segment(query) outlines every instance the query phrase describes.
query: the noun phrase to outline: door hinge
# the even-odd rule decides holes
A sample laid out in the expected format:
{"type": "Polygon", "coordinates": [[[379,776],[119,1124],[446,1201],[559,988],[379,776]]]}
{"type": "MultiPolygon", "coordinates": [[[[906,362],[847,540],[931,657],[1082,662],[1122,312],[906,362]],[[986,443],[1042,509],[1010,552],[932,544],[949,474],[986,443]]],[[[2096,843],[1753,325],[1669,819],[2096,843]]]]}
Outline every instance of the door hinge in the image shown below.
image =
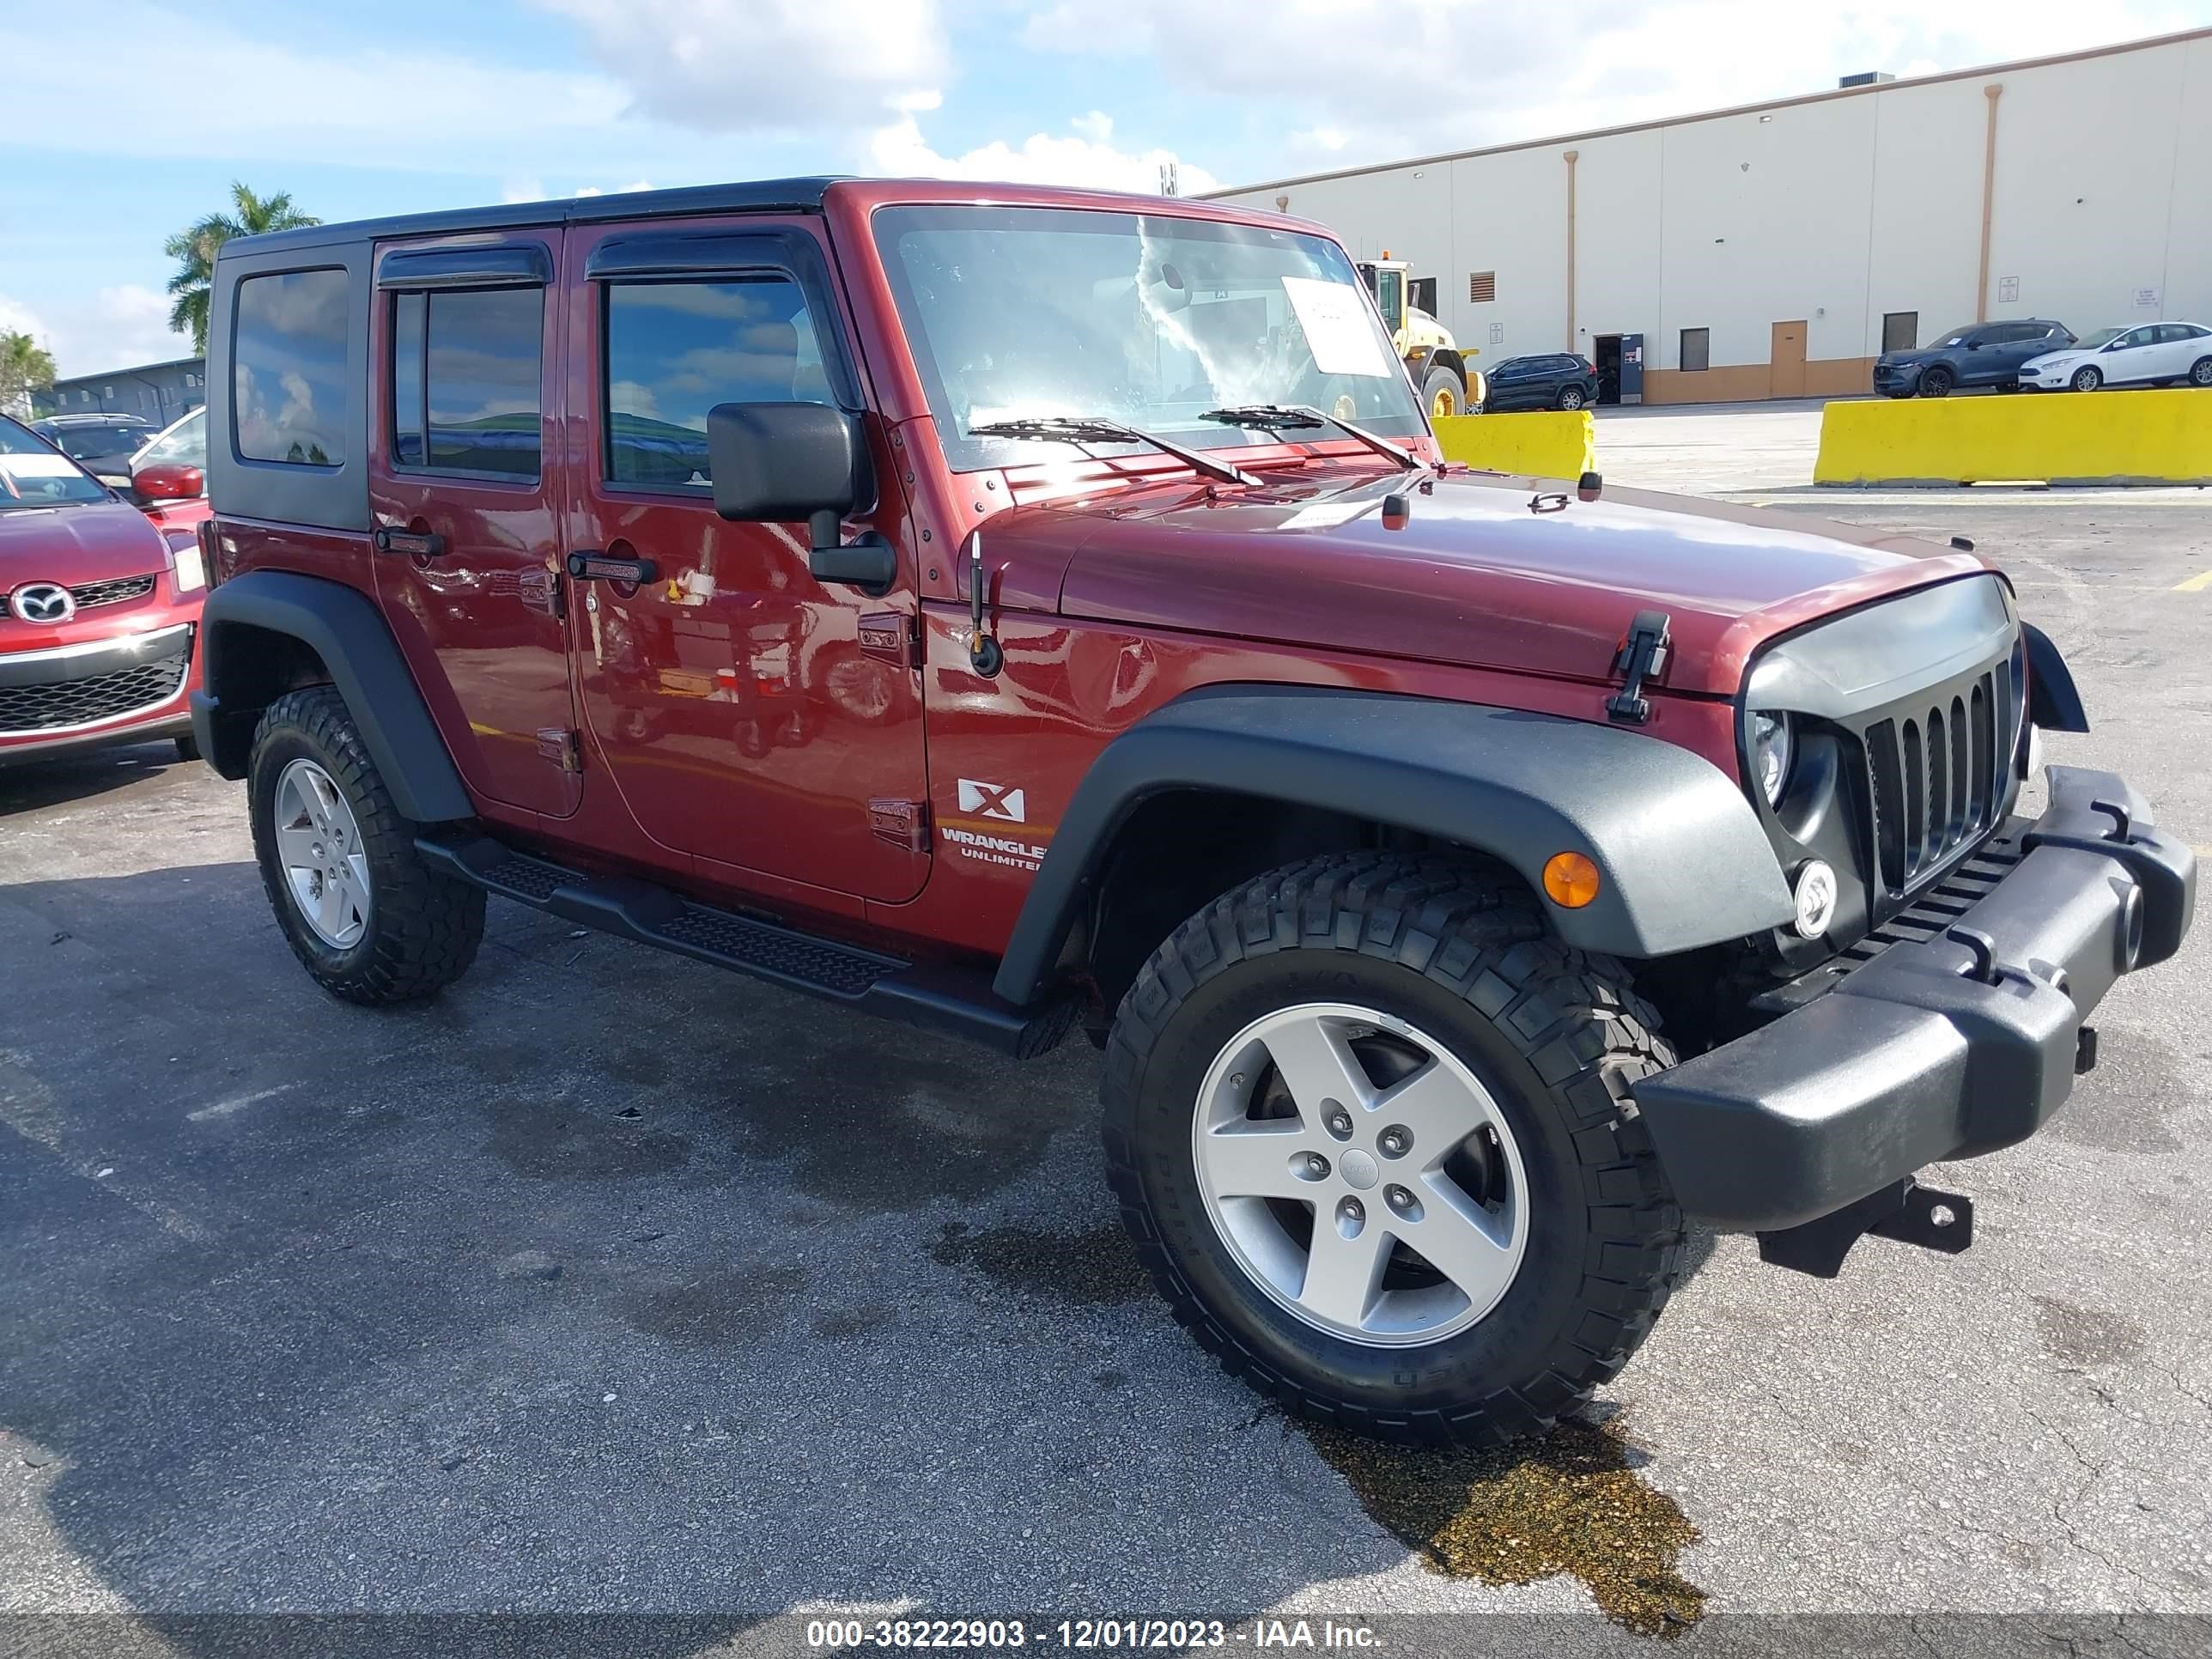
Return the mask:
{"type": "Polygon", "coordinates": [[[1650,720],[1650,704],[1641,693],[1644,682],[1662,676],[1670,653],[1670,620],[1667,612],[1646,611],[1636,613],[1613,666],[1624,680],[1620,690],[1607,700],[1607,717],[1618,722],[1641,724],[1650,720]]]}
{"type": "Polygon", "coordinates": [[[871,799],[867,805],[871,832],[878,839],[915,853],[927,852],[929,845],[929,815],[927,801],[912,799],[871,799]]]}
{"type": "Polygon", "coordinates": [[[542,728],[536,733],[537,749],[540,757],[553,763],[565,773],[579,773],[582,770],[579,733],[575,730],[566,728],[542,728]]]}
{"type": "Polygon", "coordinates": [[[921,625],[919,613],[887,611],[864,614],[858,620],[859,644],[862,653],[907,667],[918,668],[923,665],[921,625]]]}
{"type": "Polygon", "coordinates": [[[519,595],[526,607],[538,613],[556,618],[562,615],[561,578],[556,571],[543,566],[535,566],[524,568],[518,575],[519,595]]]}

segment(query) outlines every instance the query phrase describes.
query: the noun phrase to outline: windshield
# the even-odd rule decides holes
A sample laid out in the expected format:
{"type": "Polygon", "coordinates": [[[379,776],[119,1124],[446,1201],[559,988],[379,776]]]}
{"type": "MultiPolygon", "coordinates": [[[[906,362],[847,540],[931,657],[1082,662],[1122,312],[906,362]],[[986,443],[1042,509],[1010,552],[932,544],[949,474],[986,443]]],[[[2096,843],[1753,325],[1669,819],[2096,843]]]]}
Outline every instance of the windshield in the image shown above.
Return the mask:
{"type": "Polygon", "coordinates": [[[1964,345],[1974,332],[1974,327],[1969,326],[1948,333],[1941,337],[1935,349],[1952,348],[1964,345]]]}
{"type": "Polygon", "coordinates": [[[52,430],[52,441],[70,457],[80,460],[127,453],[153,434],[150,428],[125,428],[105,425],[58,427],[52,430]]]}
{"type": "Polygon", "coordinates": [[[2124,331],[2117,327],[2108,327],[2096,331],[2090,335],[2075,342],[2074,349],[2087,349],[2099,348],[2118,337],[2124,331]]]}
{"type": "Polygon", "coordinates": [[[108,501],[109,492],[74,464],[26,428],[10,418],[0,416],[0,510],[108,501]]]}
{"type": "Polygon", "coordinates": [[[1197,449],[1280,443],[1280,434],[1205,420],[1206,412],[1225,405],[1307,404],[1390,437],[1426,434],[1410,386],[1349,258],[1328,240],[1262,228],[1128,212],[958,206],[885,208],[874,216],[875,234],[949,462],[957,471],[1009,465],[1067,449],[1030,438],[974,437],[974,428],[1015,419],[1103,416],[1197,449]]]}
{"type": "Polygon", "coordinates": [[[204,468],[206,462],[206,420],[204,408],[186,415],[151,441],[131,458],[132,469],[154,465],[185,465],[204,468]]]}

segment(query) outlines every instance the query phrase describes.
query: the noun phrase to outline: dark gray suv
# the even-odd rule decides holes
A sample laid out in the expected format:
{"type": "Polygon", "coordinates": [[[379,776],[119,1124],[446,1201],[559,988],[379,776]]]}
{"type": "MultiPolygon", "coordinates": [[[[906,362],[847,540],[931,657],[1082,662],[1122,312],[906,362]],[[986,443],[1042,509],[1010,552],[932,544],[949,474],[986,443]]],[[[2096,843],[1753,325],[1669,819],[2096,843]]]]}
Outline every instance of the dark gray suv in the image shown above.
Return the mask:
{"type": "Polygon", "coordinates": [[[1983,388],[2018,389],[2021,368],[2032,359],[2073,345],[2075,336],[2060,323],[2041,319],[2018,319],[1978,324],[1946,333],[1929,347],[1882,354],[1873,369],[1874,391],[1893,398],[1942,397],[1956,389],[1983,388]]]}

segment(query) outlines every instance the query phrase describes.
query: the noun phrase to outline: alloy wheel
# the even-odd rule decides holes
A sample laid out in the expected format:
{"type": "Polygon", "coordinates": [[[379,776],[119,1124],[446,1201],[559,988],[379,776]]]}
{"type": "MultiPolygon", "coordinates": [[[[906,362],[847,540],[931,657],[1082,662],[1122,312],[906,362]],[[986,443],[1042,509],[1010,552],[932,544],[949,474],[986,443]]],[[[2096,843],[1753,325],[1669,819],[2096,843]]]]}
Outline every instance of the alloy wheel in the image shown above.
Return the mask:
{"type": "Polygon", "coordinates": [[[1191,1141],[1200,1194],[1217,1233],[1241,1269],[1277,1304],[1315,1329],[1365,1346],[1409,1346],[1438,1341],[1480,1322],[1511,1286],[1527,1248],[1529,1203],[1527,1179],[1514,1133],[1487,1086],[1445,1046],[1406,1022],[1357,1005],[1314,1003],[1283,1008],[1252,1023],[1225,1044],[1206,1073],[1195,1104],[1191,1141]]]}
{"type": "Polygon", "coordinates": [[[280,775],[273,800],[276,851],[297,910],[314,936],[332,950],[346,951],[359,942],[367,928],[372,896],[368,857],[356,819],[343,794],[326,770],[312,759],[290,761],[280,775]]]}

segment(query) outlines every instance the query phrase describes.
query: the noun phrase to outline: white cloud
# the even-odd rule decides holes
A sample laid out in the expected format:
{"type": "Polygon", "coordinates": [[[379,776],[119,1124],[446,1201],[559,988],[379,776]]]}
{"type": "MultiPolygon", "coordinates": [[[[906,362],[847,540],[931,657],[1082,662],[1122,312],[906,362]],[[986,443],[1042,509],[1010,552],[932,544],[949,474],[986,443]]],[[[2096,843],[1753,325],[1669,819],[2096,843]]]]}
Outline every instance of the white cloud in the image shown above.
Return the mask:
{"type": "Polygon", "coordinates": [[[793,132],[830,129],[882,112],[912,112],[943,82],[950,57],[934,0],[538,0],[538,4],[578,22],[597,61],[630,89],[638,112],[679,125],[714,132],[793,132]]]}
{"type": "Polygon", "coordinates": [[[124,284],[101,288],[82,300],[46,305],[38,313],[0,295],[0,328],[30,332],[55,357],[58,376],[65,378],[194,356],[190,337],[171,332],[167,319],[171,303],[167,295],[143,285],[124,284]]]}
{"type": "Polygon", "coordinates": [[[1073,121],[1073,135],[1032,134],[1018,146],[999,139],[955,155],[942,155],[930,145],[911,115],[878,131],[870,141],[869,170],[883,175],[948,178],[1077,186],[1158,195],[1163,164],[1176,164],[1180,192],[1190,194],[1218,187],[1214,176],[1203,168],[1180,161],[1172,151],[1158,148],[1139,152],[1123,151],[1109,142],[1111,121],[1096,112],[1073,121]]]}
{"type": "Polygon", "coordinates": [[[2212,11],[2202,0],[2118,0],[2092,9],[2069,0],[1876,0],[1873,4],[1754,0],[1596,0],[1541,7],[1506,0],[1120,0],[1108,29],[1085,0],[1060,0],[1030,16],[1021,39],[1034,51],[1152,59],[1168,83],[1201,94],[1241,98],[1285,119],[1289,134],[1270,172],[1283,173],[1544,137],[1832,88],[1839,76],[1866,70],[1927,72],[2084,47],[2206,22],[2212,11]]]}

